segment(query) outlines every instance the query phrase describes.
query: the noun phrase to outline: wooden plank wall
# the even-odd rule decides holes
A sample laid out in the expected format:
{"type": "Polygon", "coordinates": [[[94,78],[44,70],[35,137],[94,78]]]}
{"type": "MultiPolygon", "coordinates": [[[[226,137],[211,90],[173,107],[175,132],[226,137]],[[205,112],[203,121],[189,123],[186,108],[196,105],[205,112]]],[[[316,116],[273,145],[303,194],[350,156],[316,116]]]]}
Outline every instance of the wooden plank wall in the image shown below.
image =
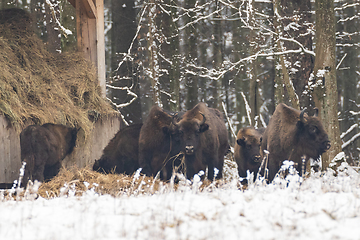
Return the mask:
{"type": "Polygon", "coordinates": [[[85,58],[90,60],[97,68],[98,78],[99,84],[102,91],[103,97],[105,97],[106,89],[106,82],[105,49],[104,24],[104,0],[72,0],[71,3],[76,9],[77,44],[78,48],[84,53],[85,58]]]}
{"type": "Polygon", "coordinates": [[[9,127],[8,123],[4,116],[0,115],[0,183],[12,183],[16,179],[18,179],[19,175],[19,170],[21,166],[20,145],[20,140],[19,135],[13,128],[9,127]]]}
{"type": "MultiPolygon", "coordinates": [[[[72,154],[65,158],[63,162],[63,166],[69,168],[75,165],[81,168],[86,167],[90,168],[96,159],[100,158],[103,150],[108,143],[120,129],[120,116],[112,116],[100,120],[95,123],[94,129],[85,144],[77,144],[72,154]]],[[[5,117],[0,115],[0,183],[11,183],[19,177],[19,170],[21,166],[21,161],[20,140],[19,133],[9,126],[5,117]]]]}
{"type": "Polygon", "coordinates": [[[120,129],[120,115],[115,117],[110,117],[97,121],[91,135],[88,139],[84,145],[78,143],[73,152],[73,153],[64,159],[63,166],[69,168],[75,164],[81,168],[86,167],[91,168],[95,160],[100,158],[103,150],[109,142],[120,129]]]}

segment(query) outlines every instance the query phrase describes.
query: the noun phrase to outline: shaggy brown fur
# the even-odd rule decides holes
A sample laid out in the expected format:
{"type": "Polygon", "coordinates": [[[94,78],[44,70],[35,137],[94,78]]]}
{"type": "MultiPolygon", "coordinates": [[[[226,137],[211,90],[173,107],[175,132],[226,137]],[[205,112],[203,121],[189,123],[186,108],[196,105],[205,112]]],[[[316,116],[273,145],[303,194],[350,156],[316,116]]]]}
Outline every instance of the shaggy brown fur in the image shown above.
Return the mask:
{"type": "Polygon", "coordinates": [[[63,125],[59,125],[48,123],[41,126],[39,125],[30,125],[22,131],[20,135],[21,155],[21,159],[27,163],[25,169],[23,181],[23,186],[26,186],[28,180],[37,180],[43,182],[44,180],[48,180],[56,175],[59,171],[63,159],[72,152],[75,145],[77,134],[77,129],[68,127],[63,125]]]}
{"type": "Polygon", "coordinates": [[[108,144],[103,151],[103,154],[99,160],[96,160],[93,166],[93,170],[98,172],[109,173],[113,172],[118,174],[123,173],[130,175],[134,173],[140,166],[138,160],[139,140],[139,136],[142,124],[135,124],[124,128],[120,130],[108,144]]]}
{"type": "MultiPolygon", "coordinates": [[[[266,128],[255,129],[254,127],[246,127],[241,129],[240,129],[237,135],[237,140],[234,147],[234,154],[235,160],[238,166],[238,172],[240,177],[245,178],[247,175],[247,170],[254,173],[255,178],[257,174],[261,163],[261,152],[260,148],[262,140],[262,136],[266,128]]],[[[248,183],[245,179],[242,183],[248,183]]]]}
{"type": "Polygon", "coordinates": [[[264,134],[261,148],[268,150],[270,153],[268,157],[269,173],[268,180],[272,181],[274,177],[280,168],[284,160],[290,160],[295,163],[297,171],[301,174],[302,162],[301,157],[306,155],[306,163],[309,158],[318,159],[324,152],[330,148],[330,142],[327,134],[322,124],[317,116],[309,116],[305,113],[290,107],[284,104],[279,104],[276,108],[264,134]]]}
{"type": "Polygon", "coordinates": [[[213,181],[214,175],[214,168],[218,168],[219,172],[217,178],[222,178],[222,173],[224,161],[224,156],[229,147],[227,131],[221,112],[216,109],[208,108],[205,103],[198,103],[193,109],[189,110],[184,114],[183,119],[173,125],[180,131],[181,137],[181,142],[182,150],[185,154],[185,158],[186,174],[188,178],[191,178],[201,170],[205,171],[208,166],[208,179],[213,181]]]}
{"type": "Polygon", "coordinates": [[[181,117],[182,113],[178,115],[176,113],[166,112],[158,106],[153,106],[150,111],[148,116],[141,129],[139,139],[139,163],[143,173],[149,176],[155,176],[160,171],[160,176],[162,180],[166,180],[170,179],[174,165],[179,165],[177,157],[180,153],[179,136],[177,131],[170,131],[171,125],[181,117]]]}

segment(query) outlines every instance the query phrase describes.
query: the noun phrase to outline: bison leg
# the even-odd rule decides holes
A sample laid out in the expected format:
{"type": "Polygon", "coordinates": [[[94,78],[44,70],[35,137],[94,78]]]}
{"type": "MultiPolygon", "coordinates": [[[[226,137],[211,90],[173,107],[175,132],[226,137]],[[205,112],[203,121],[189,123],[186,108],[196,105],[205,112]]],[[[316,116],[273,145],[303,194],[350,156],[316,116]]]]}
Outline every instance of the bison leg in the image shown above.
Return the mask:
{"type": "Polygon", "coordinates": [[[214,179],[214,171],[216,166],[216,168],[220,167],[221,169],[217,169],[219,170],[218,175],[220,172],[220,170],[222,171],[222,166],[214,164],[216,163],[216,159],[213,157],[218,155],[217,154],[217,153],[210,156],[210,154],[204,154],[206,161],[207,159],[208,173],[208,179],[211,181],[215,180],[214,179]]]}
{"type": "Polygon", "coordinates": [[[208,179],[211,181],[213,181],[214,177],[214,165],[210,163],[208,165],[208,179]]]}
{"type": "MultiPolygon", "coordinates": [[[[269,176],[265,179],[267,179],[269,183],[272,182],[272,181],[277,173],[279,169],[280,168],[276,165],[280,164],[276,162],[271,162],[271,158],[269,158],[268,175],[269,176]]],[[[266,175],[266,172],[265,173],[266,175]]]]}
{"type": "Polygon", "coordinates": [[[216,179],[221,179],[222,177],[223,171],[224,159],[224,155],[222,155],[224,154],[220,155],[219,160],[215,166],[218,170],[219,171],[216,177],[216,179]]]}
{"type": "Polygon", "coordinates": [[[195,171],[193,166],[191,165],[193,164],[186,164],[186,176],[188,179],[192,179],[197,172],[195,171]]]}
{"type": "Polygon", "coordinates": [[[32,178],[33,181],[37,180],[41,182],[44,182],[44,177],[45,163],[40,165],[35,165],[32,178]]]}
{"type": "Polygon", "coordinates": [[[28,181],[31,180],[32,175],[31,172],[33,171],[28,168],[30,167],[26,168],[28,166],[25,166],[25,170],[24,175],[22,181],[22,187],[26,188],[28,181]]]}
{"type": "Polygon", "coordinates": [[[151,162],[150,164],[152,157],[152,151],[147,151],[143,150],[141,151],[140,149],[139,154],[139,164],[142,169],[142,173],[148,176],[152,176],[153,175],[151,166],[151,162]]]}

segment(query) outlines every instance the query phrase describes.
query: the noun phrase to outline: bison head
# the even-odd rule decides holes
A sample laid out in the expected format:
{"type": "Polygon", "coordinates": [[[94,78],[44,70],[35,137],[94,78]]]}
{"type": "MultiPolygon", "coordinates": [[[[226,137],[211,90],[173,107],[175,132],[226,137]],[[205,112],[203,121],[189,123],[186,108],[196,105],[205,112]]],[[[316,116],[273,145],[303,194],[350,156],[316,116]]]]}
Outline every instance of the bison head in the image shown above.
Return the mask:
{"type": "Polygon", "coordinates": [[[316,108],[314,116],[304,116],[305,112],[305,108],[300,114],[300,119],[297,123],[297,129],[298,129],[297,133],[299,138],[302,138],[301,142],[305,143],[308,152],[308,156],[314,159],[319,159],[320,155],[327,151],[331,146],[329,141],[328,136],[322,124],[317,116],[318,115],[318,111],[316,108]]]}
{"type": "Polygon", "coordinates": [[[179,123],[174,124],[177,128],[179,132],[180,137],[182,141],[182,145],[185,147],[184,151],[186,155],[193,155],[198,147],[200,143],[200,134],[208,130],[209,126],[206,122],[206,118],[203,113],[199,113],[203,116],[201,121],[196,118],[186,119],[181,120],[179,123]]]}
{"type": "Polygon", "coordinates": [[[102,173],[106,173],[106,174],[110,173],[115,172],[116,168],[116,165],[110,160],[106,158],[102,158],[104,159],[95,160],[93,167],[93,170],[102,173]]]}
{"type": "Polygon", "coordinates": [[[258,138],[254,137],[247,138],[243,137],[236,140],[237,144],[241,146],[243,149],[243,154],[244,159],[250,159],[251,162],[256,163],[260,162],[261,161],[260,148],[262,140],[262,137],[258,138]]]}
{"type": "MultiPolygon", "coordinates": [[[[181,140],[181,134],[179,128],[177,124],[181,119],[182,116],[177,113],[176,113],[171,116],[171,121],[169,125],[164,125],[162,128],[163,134],[170,137],[171,144],[172,146],[170,147],[175,148],[180,148],[181,140]]],[[[178,153],[180,151],[179,149],[178,153]]],[[[171,149],[173,150],[175,149],[171,149]]]]}

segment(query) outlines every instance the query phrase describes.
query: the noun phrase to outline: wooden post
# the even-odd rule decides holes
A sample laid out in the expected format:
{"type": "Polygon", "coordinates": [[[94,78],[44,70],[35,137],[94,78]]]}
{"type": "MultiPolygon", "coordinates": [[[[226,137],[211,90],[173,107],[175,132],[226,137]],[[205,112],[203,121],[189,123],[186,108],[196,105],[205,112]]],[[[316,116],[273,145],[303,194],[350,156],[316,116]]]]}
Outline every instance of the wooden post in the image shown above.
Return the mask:
{"type": "Polygon", "coordinates": [[[105,47],[104,26],[104,0],[96,0],[97,19],[96,23],[97,33],[97,64],[98,76],[99,84],[101,88],[103,97],[105,97],[106,93],[106,76],[105,55],[105,47]]]}
{"type": "Polygon", "coordinates": [[[85,57],[91,61],[97,68],[98,77],[99,85],[100,85],[103,97],[105,97],[106,88],[105,75],[105,49],[104,26],[104,12],[103,8],[104,4],[104,0],[68,0],[76,9],[77,44],[78,49],[83,52],[85,57]]]}

